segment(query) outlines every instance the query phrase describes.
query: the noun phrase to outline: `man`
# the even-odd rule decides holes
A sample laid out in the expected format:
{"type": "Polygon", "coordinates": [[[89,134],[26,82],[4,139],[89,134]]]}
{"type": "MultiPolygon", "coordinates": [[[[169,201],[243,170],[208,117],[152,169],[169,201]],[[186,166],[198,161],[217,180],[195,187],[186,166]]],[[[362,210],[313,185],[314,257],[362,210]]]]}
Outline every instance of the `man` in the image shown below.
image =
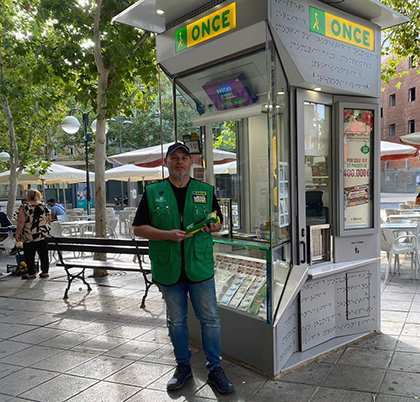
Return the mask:
{"type": "Polygon", "coordinates": [[[203,230],[191,235],[183,229],[215,210],[221,219],[220,207],[215,196],[213,187],[189,177],[192,161],[188,147],[178,142],[169,147],[164,161],[169,171],[169,178],[148,186],[142,198],[133,223],[135,235],[149,239],[149,254],[151,261],[153,278],[159,285],[167,306],[169,332],[174,349],[177,367],[173,376],[167,384],[167,389],[171,391],[180,389],[192,375],[190,362],[189,335],[187,320],[187,298],[189,294],[196,315],[200,322],[203,348],[207,361],[208,383],[215,386],[220,393],[225,394],[234,392],[234,386],[227,378],[220,364],[221,339],[220,322],[218,315],[214,279],[213,240],[210,233],[220,231],[221,223],[207,225],[203,230]]]}
{"type": "Polygon", "coordinates": [[[51,208],[51,220],[53,221],[57,220],[57,216],[60,215],[66,215],[66,212],[64,208],[61,204],[58,204],[54,198],[52,198],[48,200],[48,202],[51,208]]]}

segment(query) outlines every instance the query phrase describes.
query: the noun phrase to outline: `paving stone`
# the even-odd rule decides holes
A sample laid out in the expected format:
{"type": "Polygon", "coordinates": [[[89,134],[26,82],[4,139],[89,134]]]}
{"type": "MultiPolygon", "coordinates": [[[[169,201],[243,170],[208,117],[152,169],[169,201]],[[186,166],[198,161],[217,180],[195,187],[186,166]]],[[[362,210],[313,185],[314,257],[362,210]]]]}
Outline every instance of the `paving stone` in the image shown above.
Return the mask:
{"type": "Polygon", "coordinates": [[[415,373],[411,373],[392,371],[388,371],[385,376],[383,383],[380,389],[380,393],[394,394],[402,396],[420,397],[420,374],[415,373]]]}
{"type": "Polygon", "coordinates": [[[96,380],[62,374],[55,377],[49,381],[47,381],[28,391],[20,395],[21,397],[42,402],[60,402],[64,401],[86,389],[96,383],[96,380]]]}
{"type": "MultiPolygon", "coordinates": [[[[420,373],[420,349],[419,353],[405,352],[401,352],[397,351],[394,355],[391,363],[389,369],[391,370],[409,372],[420,373]]],[[[420,392],[420,386],[419,389],[420,392]]]]}
{"type": "Polygon", "coordinates": [[[154,364],[146,362],[134,362],[134,363],[124,368],[123,369],[107,378],[107,381],[142,387],[145,387],[152,383],[165,374],[169,372],[172,368],[171,366],[154,364]]]}
{"type": "Polygon", "coordinates": [[[0,388],[2,393],[7,394],[13,396],[17,396],[28,390],[41,384],[53,378],[59,374],[42,370],[38,370],[30,368],[25,368],[17,372],[10,374],[7,376],[0,378],[0,388]]]}
{"type": "Polygon", "coordinates": [[[386,309],[384,310],[394,311],[407,312],[410,310],[412,302],[410,301],[402,301],[388,300],[385,300],[381,301],[381,308],[386,309]]]}
{"type": "Polygon", "coordinates": [[[359,348],[351,346],[346,348],[345,352],[342,355],[338,362],[340,364],[352,365],[353,366],[368,367],[385,369],[388,368],[390,362],[392,357],[393,352],[388,350],[371,349],[363,348],[359,348]]]}
{"type": "MultiPolygon", "coordinates": [[[[316,386],[290,383],[279,381],[267,381],[258,392],[250,397],[249,401],[254,402],[280,401],[307,402],[314,395],[317,388],[316,386]]],[[[232,394],[231,399],[232,401],[237,400],[232,394]]],[[[196,394],[200,394],[202,390],[201,391],[196,394]]]]}
{"type": "Polygon", "coordinates": [[[340,389],[362,391],[375,393],[379,391],[380,384],[381,384],[387,370],[381,369],[364,367],[336,364],[331,371],[322,385],[328,387],[340,389]]]}
{"type": "Polygon", "coordinates": [[[99,356],[89,359],[91,360],[87,361],[68,371],[68,375],[69,374],[95,379],[102,380],[114,374],[123,368],[133,363],[133,361],[121,358],[116,358],[108,356],[99,356]]]}
{"type": "Polygon", "coordinates": [[[399,312],[395,311],[381,310],[381,320],[382,322],[386,321],[401,322],[405,322],[406,319],[408,315],[408,312],[399,312]]]}
{"type": "Polygon", "coordinates": [[[327,388],[323,387],[319,387],[316,391],[315,395],[311,398],[311,402],[338,402],[372,402],[372,393],[346,390],[327,388]]]}
{"type": "Polygon", "coordinates": [[[139,391],[138,387],[121,384],[110,383],[104,382],[100,382],[68,400],[70,402],[90,402],[94,401],[107,402],[111,402],[124,401],[128,398],[135,394],[139,391]]]}
{"type": "Polygon", "coordinates": [[[286,382],[291,382],[303,384],[316,385],[321,385],[330,371],[333,365],[328,363],[322,363],[315,361],[300,367],[295,370],[283,375],[279,375],[279,380],[286,382]]]}
{"type": "Polygon", "coordinates": [[[398,336],[379,333],[374,334],[366,337],[351,344],[352,347],[369,348],[374,350],[378,349],[391,350],[395,349],[398,342],[398,336]]]}

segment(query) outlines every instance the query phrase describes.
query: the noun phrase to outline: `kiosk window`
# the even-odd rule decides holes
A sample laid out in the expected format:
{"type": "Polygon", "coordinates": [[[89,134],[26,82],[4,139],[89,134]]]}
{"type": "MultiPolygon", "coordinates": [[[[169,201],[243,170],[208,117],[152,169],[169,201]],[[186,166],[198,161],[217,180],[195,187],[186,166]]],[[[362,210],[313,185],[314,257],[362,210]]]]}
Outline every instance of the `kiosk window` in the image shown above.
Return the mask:
{"type": "Polygon", "coordinates": [[[305,130],[305,177],[306,199],[306,220],[308,226],[329,223],[330,196],[330,167],[329,169],[330,157],[331,127],[331,106],[309,102],[305,102],[304,108],[305,130]]]}

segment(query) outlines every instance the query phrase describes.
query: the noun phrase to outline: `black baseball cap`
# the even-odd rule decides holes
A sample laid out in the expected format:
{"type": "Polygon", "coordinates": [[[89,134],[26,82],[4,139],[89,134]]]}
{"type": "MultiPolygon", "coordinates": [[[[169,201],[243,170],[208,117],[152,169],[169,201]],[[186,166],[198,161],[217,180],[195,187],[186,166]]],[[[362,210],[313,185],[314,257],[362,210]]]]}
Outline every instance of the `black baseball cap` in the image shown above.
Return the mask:
{"type": "Polygon", "coordinates": [[[183,150],[191,157],[191,154],[188,147],[182,143],[180,142],[176,142],[169,147],[166,154],[166,158],[178,149],[182,149],[183,150]]]}
{"type": "Polygon", "coordinates": [[[55,203],[57,201],[53,198],[50,199],[46,202],[51,202],[55,203]]]}

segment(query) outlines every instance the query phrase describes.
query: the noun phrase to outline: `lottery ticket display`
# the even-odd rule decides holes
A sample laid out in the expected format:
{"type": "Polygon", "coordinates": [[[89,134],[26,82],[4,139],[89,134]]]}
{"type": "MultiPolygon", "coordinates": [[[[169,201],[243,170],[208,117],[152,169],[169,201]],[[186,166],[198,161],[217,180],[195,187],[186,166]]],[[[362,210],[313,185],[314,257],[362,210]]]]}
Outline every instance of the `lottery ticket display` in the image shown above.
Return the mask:
{"type": "Polygon", "coordinates": [[[224,306],[250,313],[254,315],[264,316],[266,311],[265,307],[266,303],[266,261],[253,258],[244,258],[223,254],[217,254],[215,257],[215,272],[216,292],[218,303],[224,306]]]}

